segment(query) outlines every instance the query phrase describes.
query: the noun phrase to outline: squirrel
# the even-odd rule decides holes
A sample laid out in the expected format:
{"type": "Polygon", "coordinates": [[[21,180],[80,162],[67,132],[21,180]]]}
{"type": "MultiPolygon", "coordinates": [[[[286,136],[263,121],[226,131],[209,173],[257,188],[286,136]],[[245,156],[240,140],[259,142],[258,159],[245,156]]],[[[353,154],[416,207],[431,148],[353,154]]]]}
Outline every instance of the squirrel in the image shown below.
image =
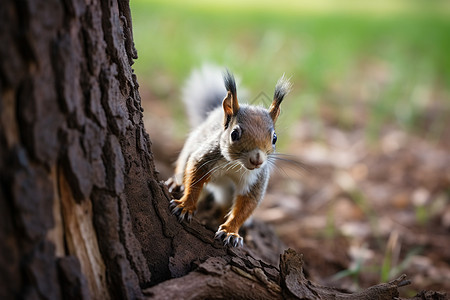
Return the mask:
{"type": "Polygon", "coordinates": [[[240,104],[237,97],[235,77],[227,69],[223,74],[223,82],[225,89],[219,85],[220,79],[216,71],[205,66],[202,70],[193,72],[185,88],[183,100],[186,104],[191,123],[195,128],[188,137],[176,162],[175,175],[166,181],[170,191],[184,189],[184,195],[179,199],[171,200],[170,205],[172,213],[178,217],[180,222],[185,219],[190,221],[196,209],[198,200],[202,197],[204,186],[213,193],[214,197],[233,203],[224,223],[219,226],[215,238],[222,240],[224,245],[243,246],[243,239],[238,233],[241,226],[249,218],[266,193],[272,163],[271,156],[275,151],[277,136],[275,132],[275,125],[280,112],[280,105],[286,94],[290,91],[291,83],[283,75],[276,84],[272,103],[268,109],[259,106],[240,104]]]}

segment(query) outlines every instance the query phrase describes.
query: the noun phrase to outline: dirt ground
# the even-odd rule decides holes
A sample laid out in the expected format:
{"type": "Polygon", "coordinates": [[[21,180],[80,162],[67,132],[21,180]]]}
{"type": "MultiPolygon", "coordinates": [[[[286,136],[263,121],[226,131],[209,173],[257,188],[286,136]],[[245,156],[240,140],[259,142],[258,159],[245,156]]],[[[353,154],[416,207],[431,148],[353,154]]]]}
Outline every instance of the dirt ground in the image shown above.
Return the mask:
{"type": "MultiPolygon", "coordinates": [[[[400,289],[403,297],[412,296],[423,289],[450,292],[450,127],[443,134],[448,136],[434,141],[393,128],[386,128],[377,141],[369,142],[363,129],[342,130],[331,124],[323,124],[319,141],[315,135],[311,123],[304,120],[294,124],[289,130],[278,135],[279,139],[289,139],[288,146],[283,151],[294,162],[281,162],[273,171],[265,199],[253,216],[272,225],[283,242],[304,255],[307,275],[313,280],[329,286],[336,286],[353,291],[395,278],[404,272],[413,283],[400,289]],[[302,167],[296,162],[301,162],[307,166],[302,167]]],[[[145,125],[150,136],[157,166],[162,181],[172,175],[174,162],[182,146],[183,141],[175,138],[174,118],[170,110],[163,104],[155,100],[146,88],[141,88],[145,125]]]]}

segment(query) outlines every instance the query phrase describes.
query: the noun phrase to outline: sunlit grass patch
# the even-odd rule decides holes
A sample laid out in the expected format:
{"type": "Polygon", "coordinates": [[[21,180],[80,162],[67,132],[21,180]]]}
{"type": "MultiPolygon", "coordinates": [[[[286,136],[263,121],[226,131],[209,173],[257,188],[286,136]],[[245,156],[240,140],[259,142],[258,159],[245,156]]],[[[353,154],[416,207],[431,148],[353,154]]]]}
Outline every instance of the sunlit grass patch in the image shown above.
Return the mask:
{"type": "Polygon", "coordinates": [[[139,57],[134,66],[138,75],[140,84],[148,86],[158,99],[162,100],[172,107],[179,103],[179,89],[190,70],[206,62],[210,62],[226,66],[242,77],[244,85],[250,89],[255,97],[261,92],[270,95],[277,79],[284,73],[293,78],[294,90],[285,103],[280,125],[286,127],[299,118],[307,118],[314,122],[333,122],[342,128],[365,127],[369,138],[376,139],[385,124],[392,124],[407,130],[429,131],[432,138],[439,139],[443,130],[447,128],[446,116],[450,111],[449,91],[450,81],[450,21],[447,4],[438,1],[433,5],[426,5],[421,1],[383,1],[375,5],[363,6],[354,1],[333,2],[324,1],[290,4],[286,1],[278,2],[235,1],[219,2],[150,1],[136,0],[131,2],[133,19],[134,38],[139,57]]]}

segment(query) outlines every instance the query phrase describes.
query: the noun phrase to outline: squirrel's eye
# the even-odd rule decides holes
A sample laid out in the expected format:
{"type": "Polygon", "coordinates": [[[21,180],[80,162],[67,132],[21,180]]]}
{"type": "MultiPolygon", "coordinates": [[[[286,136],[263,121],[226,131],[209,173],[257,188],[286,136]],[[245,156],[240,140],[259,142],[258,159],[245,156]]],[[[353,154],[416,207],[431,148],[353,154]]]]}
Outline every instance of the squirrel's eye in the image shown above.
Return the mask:
{"type": "Polygon", "coordinates": [[[274,146],[277,141],[277,136],[275,132],[273,135],[272,142],[272,143],[274,146]]]}
{"type": "Polygon", "coordinates": [[[240,138],[240,134],[238,129],[234,129],[231,133],[231,139],[232,141],[236,141],[240,138]]]}

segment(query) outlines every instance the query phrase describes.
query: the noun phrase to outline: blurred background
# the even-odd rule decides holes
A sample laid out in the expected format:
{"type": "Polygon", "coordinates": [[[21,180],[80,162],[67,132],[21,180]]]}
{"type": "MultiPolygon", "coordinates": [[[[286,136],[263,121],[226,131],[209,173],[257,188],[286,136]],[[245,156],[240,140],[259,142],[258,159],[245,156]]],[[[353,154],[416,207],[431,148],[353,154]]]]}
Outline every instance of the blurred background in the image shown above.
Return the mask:
{"type": "Polygon", "coordinates": [[[140,87],[145,125],[150,136],[157,166],[164,180],[172,175],[174,162],[190,129],[180,95],[183,83],[192,70],[208,63],[227,67],[241,79],[241,83],[248,91],[247,102],[269,105],[277,79],[284,73],[293,81],[293,90],[283,103],[281,115],[277,124],[278,152],[292,155],[309,166],[308,171],[291,164],[282,164],[274,170],[265,199],[254,216],[271,224],[285,244],[304,253],[309,274],[314,280],[355,290],[392,279],[405,272],[413,285],[401,289],[405,296],[415,295],[420,289],[450,290],[450,1],[381,0],[372,2],[319,0],[315,1],[183,1],[179,0],[159,1],[131,0],[135,47],[139,56],[134,65],[140,87]]]}

